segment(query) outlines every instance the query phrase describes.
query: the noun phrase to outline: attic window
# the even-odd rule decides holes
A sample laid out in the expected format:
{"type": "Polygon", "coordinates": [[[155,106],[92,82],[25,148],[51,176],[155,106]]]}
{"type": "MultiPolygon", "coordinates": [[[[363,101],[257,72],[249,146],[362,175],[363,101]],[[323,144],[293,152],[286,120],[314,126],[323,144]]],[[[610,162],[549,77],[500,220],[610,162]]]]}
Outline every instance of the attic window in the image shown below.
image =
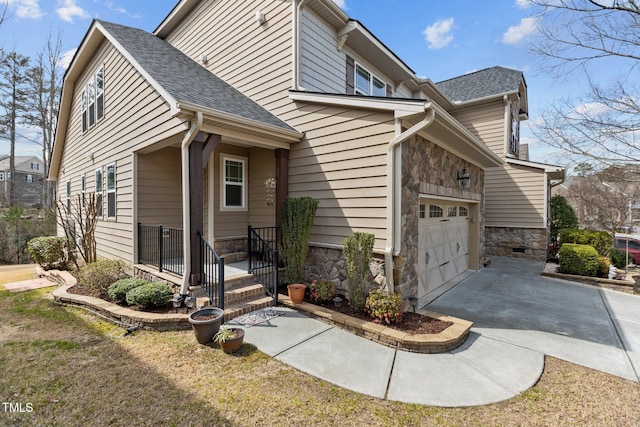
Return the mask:
{"type": "Polygon", "coordinates": [[[87,84],[84,88],[81,95],[81,116],[82,132],[85,132],[104,116],[104,67],[101,67],[94,76],[92,76],[87,84]]]}
{"type": "Polygon", "coordinates": [[[511,115],[511,133],[510,144],[509,149],[510,153],[516,156],[519,156],[519,140],[520,124],[518,118],[513,112],[511,115]]]}

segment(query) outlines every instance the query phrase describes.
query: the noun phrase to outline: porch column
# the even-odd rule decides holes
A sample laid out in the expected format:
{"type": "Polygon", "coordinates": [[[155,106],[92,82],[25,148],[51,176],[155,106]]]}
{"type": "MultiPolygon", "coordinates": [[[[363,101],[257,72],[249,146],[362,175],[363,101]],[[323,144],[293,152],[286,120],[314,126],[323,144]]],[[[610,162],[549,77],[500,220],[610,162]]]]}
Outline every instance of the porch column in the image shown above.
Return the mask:
{"type": "Polygon", "coordinates": [[[275,149],[276,169],[276,198],[275,202],[276,208],[276,214],[275,218],[276,222],[276,226],[280,226],[282,219],[284,203],[288,195],[288,168],[289,150],[283,149],[275,149]]]}
{"type": "Polygon", "coordinates": [[[191,257],[190,261],[191,271],[190,282],[192,286],[200,284],[201,275],[204,271],[200,254],[200,237],[197,232],[204,233],[204,171],[210,154],[221,141],[221,136],[216,134],[209,134],[199,133],[189,147],[189,170],[190,174],[189,178],[190,190],[190,215],[191,233],[189,237],[191,248],[191,257]]]}
{"type": "Polygon", "coordinates": [[[190,263],[191,269],[190,284],[193,286],[200,284],[200,277],[203,271],[200,254],[200,239],[198,232],[202,233],[204,222],[203,214],[204,208],[204,199],[203,194],[204,190],[203,181],[203,170],[202,163],[204,142],[197,140],[201,138],[196,137],[189,147],[189,177],[190,199],[190,222],[191,226],[190,233],[189,239],[191,247],[191,256],[190,263]]]}

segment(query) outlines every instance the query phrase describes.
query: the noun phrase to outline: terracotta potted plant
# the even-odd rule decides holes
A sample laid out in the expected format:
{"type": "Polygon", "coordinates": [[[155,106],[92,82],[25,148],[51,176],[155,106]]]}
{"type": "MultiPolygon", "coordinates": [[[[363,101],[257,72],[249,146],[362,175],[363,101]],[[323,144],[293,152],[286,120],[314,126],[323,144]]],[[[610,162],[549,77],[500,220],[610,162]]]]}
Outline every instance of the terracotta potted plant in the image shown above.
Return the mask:
{"type": "Polygon", "coordinates": [[[193,328],[196,339],[200,344],[207,344],[211,342],[213,338],[218,332],[225,312],[221,309],[216,307],[204,307],[191,313],[188,319],[193,328]]]}
{"type": "Polygon", "coordinates": [[[214,337],[214,341],[221,347],[224,352],[228,354],[236,351],[242,346],[245,333],[244,329],[238,328],[232,328],[222,325],[219,330],[214,337]]]}
{"type": "Polygon", "coordinates": [[[301,303],[304,299],[305,291],[307,286],[303,284],[289,284],[287,287],[289,297],[292,303],[297,304],[301,303]]]}

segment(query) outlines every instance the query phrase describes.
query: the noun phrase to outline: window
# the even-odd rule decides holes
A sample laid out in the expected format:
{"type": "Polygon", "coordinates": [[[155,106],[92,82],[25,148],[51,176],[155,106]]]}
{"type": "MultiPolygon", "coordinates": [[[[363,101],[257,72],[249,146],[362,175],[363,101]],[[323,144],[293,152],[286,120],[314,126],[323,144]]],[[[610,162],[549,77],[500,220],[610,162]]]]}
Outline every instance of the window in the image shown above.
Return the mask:
{"type": "Polygon", "coordinates": [[[102,169],[97,169],[95,172],[95,189],[96,205],[97,217],[103,217],[103,178],[102,169]]]}
{"type": "Polygon", "coordinates": [[[81,112],[82,132],[85,132],[104,116],[104,67],[101,67],[94,76],[92,76],[83,90],[81,96],[81,112]]]}
{"type": "Polygon", "coordinates": [[[510,152],[515,155],[519,157],[519,129],[520,131],[519,121],[515,113],[512,112],[511,117],[511,129],[510,152]]]}
{"type": "Polygon", "coordinates": [[[6,179],[7,181],[11,181],[12,176],[11,172],[7,172],[6,175],[6,179]]]}
{"type": "Polygon", "coordinates": [[[228,209],[246,209],[246,185],[247,181],[246,176],[246,158],[233,156],[221,156],[222,162],[221,167],[222,171],[221,184],[222,182],[221,197],[221,207],[228,209]]]}
{"type": "Polygon", "coordinates": [[[27,174],[26,177],[26,182],[31,183],[33,182],[33,175],[29,174],[27,174]]]}
{"type": "Polygon", "coordinates": [[[116,218],[116,173],[115,164],[111,164],[107,166],[106,174],[107,176],[107,218],[116,218]]]}
{"type": "Polygon", "coordinates": [[[89,124],[89,128],[95,124],[95,89],[94,80],[92,77],[89,81],[87,88],[88,90],[88,106],[89,124]]]}
{"type": "Polygon", "coordinates": [[[426,205],[422,204],[420,204],[419,207],[419,218],[424,219],[426,216],[426,205]]]}
{"type": "Polygon", "coordinates": [[[440,218],[444,216],[444,211],[442,207],[435,205],[430,205],[429,208],[429,218],[440,218]]]}
{"type": "Polygon", "coordinates": [[[355,93],[361,95],[386,96],[386,84],[380,79],[358,64],[355,64],[355,93]]]}
{"type": "Polygon", "coordinates": [[[461,206],[459,208],[459,216],[462,217],[467,217],[468,215],[468,208],[461,206]]]}
{"type": "Polygon", "coordinates": [[[71,208],[71,184],[70,180],[67,180],[66,183],[66,204],[67,212],[70,212],[71,208]]]}
{"type": "Polygon", "coordinates": [[[85,194],[86,192],[86,185],[85,174],[81,175],[81,181],[80,179],[81,185],[81,193],[82,205],[85,206],[86,202],[85,194]]]}
{"type": "Polygon", "coordinates": [[[450,217],[456,217],[457,215],[457,206],[449,206],[447,210],[447,216],[450,217]]]}
{"type": "Polygon", "coordinates": [[[86,90],[82,90],[81,100],[82,122],[82,132],[86,132],[87,128],[88,128],[87,115],[87,95],[86,90]]]}
{"type": "Polygon", "coordinates": [[[0,172],[0,181],[4,181],[5,179],[5,174],[4,172],[0,172]]]}
{"type": "Polygon", "coordinates": [[[32,162],[31,165],[31,170],[39,170],[39,163],[32,162]]]}
{"type": "Polygon", "coordinates": [[[103,117],[104,113],[104,67],[101,67],[96,74],[96,112],[97,120],[99,120],[103,117]]]}

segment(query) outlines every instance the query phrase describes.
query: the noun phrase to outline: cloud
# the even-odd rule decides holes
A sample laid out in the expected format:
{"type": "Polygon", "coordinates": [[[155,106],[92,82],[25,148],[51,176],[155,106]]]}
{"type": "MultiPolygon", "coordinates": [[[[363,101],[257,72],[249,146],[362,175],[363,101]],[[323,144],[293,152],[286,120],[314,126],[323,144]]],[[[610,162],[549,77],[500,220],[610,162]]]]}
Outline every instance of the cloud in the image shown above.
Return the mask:
{"type": "Polygon", "coordinates": [[[0,3],[5,3],[13,10],[15,10],[15,13],[18,18],[35,19],[41,18],[43,14],[40,8],[39,4],[39,0],[6,0],[6,2],[0,1],[0,3]]]}
{"type": "Polygon", "coordinates": [[[63,69],[66,70],[69,66],[78,48],[74,48],[63,53],[58,60],[58,66],[63,69]]]}
{"type": "Polygon", "coordinates": [[[434,24],[427,26],[423,33],[427,42],[429,43],[429,49],[439,49],[445,47],[453,41],[453,36],[451,33],[454,23],[454,18],[449,18],[447,19],[442,19],[435,22],[434,24]]]}
{"type": "Polygon", "coordinates": [[[529,8],[533,5],[531,1],[532,0],[515,0],[516,6],[520,9],[525,9],[529,8]]]}
{"type": "Polygon", "coordinates": [[[122,7],[114,5],[113,2],[109,1],[104,4],[108,7],[107,8],[111,10],[122,14],[126,14],[127,13],[126,9],[125,9],[122,7]]]}
{"type": "Polygon", "coordinates": [[[56,11],[59,17],[63,20],[68,22],[73,23],[74,17],[83,18],[89,18],[89,14],[79,6],[76,4],[76,0],[58,0],[58,7],[56,11]]]}
{"type": "Polygon", "coordinates": [[[503,35],[502,43],[514,45],[517,44],[526,37],[530,35],[536,31],[537,27],[537,20],[534,16],[521,19],[519,25],[510,27],[503,35]]]}

